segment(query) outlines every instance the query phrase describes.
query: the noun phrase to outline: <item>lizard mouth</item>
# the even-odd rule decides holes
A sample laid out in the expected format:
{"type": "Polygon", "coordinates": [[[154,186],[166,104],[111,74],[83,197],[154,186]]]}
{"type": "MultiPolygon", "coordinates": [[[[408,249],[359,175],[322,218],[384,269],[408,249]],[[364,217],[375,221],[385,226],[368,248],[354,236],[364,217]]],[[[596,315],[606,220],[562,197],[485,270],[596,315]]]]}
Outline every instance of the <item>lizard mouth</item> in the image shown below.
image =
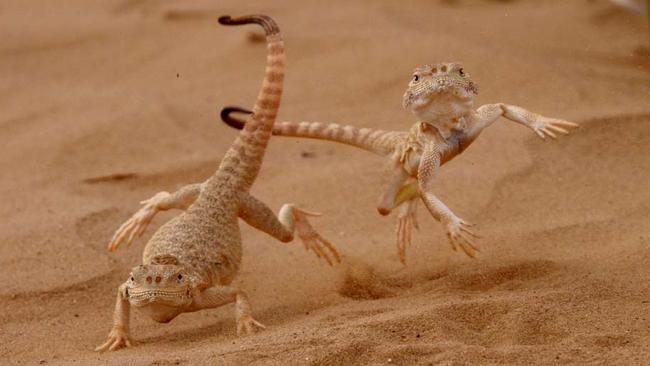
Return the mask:
{"type": "Polygon", "coordinates": [[[129,297],[129,301],[135,306],[143,306],[152,303],[168,303],[175,304],[179,302],[184,302],[189,296],[189,289],[181,288],[177,289],[131,289],[128,291],[129,297]]]}

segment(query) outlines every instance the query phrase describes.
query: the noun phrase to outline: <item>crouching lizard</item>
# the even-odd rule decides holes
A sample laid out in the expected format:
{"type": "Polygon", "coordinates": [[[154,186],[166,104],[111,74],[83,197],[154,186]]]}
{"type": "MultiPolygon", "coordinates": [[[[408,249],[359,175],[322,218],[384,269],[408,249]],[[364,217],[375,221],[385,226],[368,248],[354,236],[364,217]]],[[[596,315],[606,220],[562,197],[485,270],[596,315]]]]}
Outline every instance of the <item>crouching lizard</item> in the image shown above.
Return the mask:
{"type": "MultiPolygon", "coordinates": [[[[536,114],[517,106],[500,103],[484,105],[474,110],[474,96],[478,94],[478,86],[463,69],[460,63],[439,63],[416,68],[403,97],[403,107],[413,113],[420,122],[415,123],[408,132],[388,131],[331,123],[309,122],[277,122],[273,128],[272,135],[310,138],[332,141],[354,146],[387,157],[391,173],[388,185],[381,196],[377,209],[381,215],[387,215],[395,208],[399,206],[396,234],[399,259],[404,263],[406,248],[410,245],[412,227],[418,228],[416,218],[417,198],[421,199],[431,215],[443,225],[453,250],[461,249],[467,256],[474,257],[478,249],[474,239],[479,237],[471,230],[471,224],[454,214],[431,190],[434,181],[441,165],[463,152],[483,131],[501,116],[532,129],[542,140],[547,137],[556,138],[558,134],[567,134],[569,128],[577,127],[577,124],[536,114]]],[[[238,129],[245,128],[245,122],[229,115],[234,112],[247,113],[251,111],[238,107],[225,107],[220,114],[226,124],[238,129]]]]}
{"type": "MultiPolygon", "coordinates": [[[[219,22],[225,25],[257,23],[266,31],[267,49],[266,69],[262,87],[248,122],[225,155],[217,171],[202,185],[195,198],[190,201],[186,197],[193,188],[187,188],[176,194],[159,193],[154,200],[169,208],[178,207],[186,210],[159,228],[146,245],[143,255],[143,264],[133,268],[129,278],[118,288],[113,327],[105,343],[97,347],[97,351],[113,350],[131,345],[129,337],[129,315],[131,306],[141,309],[156,321],[166,323],[182,313],[212,308],[234,302],[238,334],[250,333],[264,326],[254,319],[246,293],[242,290],[230,285],[240,268],[242,249],[238,218],[284,242],[292,241],[295,230],[306,246],[322,256],[328,251],[335,261],[340,259],[335,248],[316,233],[307,221],[309,214],[290,204],[282,206],[278,219],[266,205],[248,193],[259,171],[280,103],[284,70],[284,46],[277,26],[271,18],[259,14],[238,18],[220,17],[219,22]]],[[[138,220],[129,220],[126,226],[121,227],[109,245],[109,250],[115,250],[123,240],[124,234],[143,229],[138,220]]]]}

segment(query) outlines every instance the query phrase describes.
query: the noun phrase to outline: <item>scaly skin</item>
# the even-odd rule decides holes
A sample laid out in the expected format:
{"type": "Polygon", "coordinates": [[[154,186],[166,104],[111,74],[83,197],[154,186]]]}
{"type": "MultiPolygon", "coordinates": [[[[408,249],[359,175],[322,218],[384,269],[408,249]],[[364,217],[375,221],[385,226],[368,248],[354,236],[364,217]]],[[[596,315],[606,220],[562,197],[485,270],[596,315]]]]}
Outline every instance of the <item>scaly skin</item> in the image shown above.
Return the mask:
{"type": "Polygon", "coordinates": [[[115,350],[132,344],[129,338],[129,315],[131,306],[141,309],[157,322],[168,322],[181,313],[214,308],[234,301],[238,334],[250,333],[265,327],[254,319],[246,293],[231,284],[241,265],[242,249],[238,218],[284,242],[292,241],[295,230],[306,246],[331,262],[330,255],[336,260],[340,260],[335,248],[315,232],[306,219],[311,214],[288,204],[282,206],[278,219],[265,204],[251,196],[248,192],[260,169],[267,144],[280,102],[284,69],[284,46],[277,26],[271,18],[260,14],[240,18],[220,17],[219,22],[225,25],[234,25],[256,23],[265,28],[267,43],[267,65],[261,90],[247,124],[228,151],[214,175],[201,185],[189,185],[173,195],[162,192],[145,202],[145,207],[119,229],[109,245],[109,250],[114,250],[124,241],[129,241],[142,232],[155,213],[152,209],[182,208],[186,210],[159,228],[146,245],[143,255],[143,265],[133,268],[128,280],[119,287],[114,315],[114,324],[105,343],[97,347],[97,351],[115,350]]]}
{"type": "MultiPolygon", "coordinates": [[[[575,123],[545,117],[516,106],[501,103],[484,105],[474,110],[474,97],[478,92],[478,87],[458,62],[419,66],[414,72],[403,98],[403,107],[412,112],[419,120],[408,132],[386,131],[330,123],[312,122],[277,122],[272,129],[272,135],[310,138],[333,141],[361,148],[386,157],[392,173],[388,185],[381,196],[377,209],[381,215],[387,215],[395,208],[400,206],[396,231],[398,252],[401,261],[405,264],[406,248],[410,245],[412,227],[418,227],[415,218],[418,196],[432,216],[442,223],[453,250],[459,248],[467,255],[473,258],[479,249],[474,242],[477,237],[471,229],[472,225],[457,216],[439,199],[431,191],[433,182],[441,166],[463,152],[483,131],[500,117],[504,117],[532,129],[540,138],[556,138],[558,134],[568,134],[567,128],[578,127],[575,123]]],[[[226,107],[221,113],[222,120],[231,127],[242,129],[247,123],[229,115],[233,112],[251,113],[247,110],[239,107],[226,107]]]]}

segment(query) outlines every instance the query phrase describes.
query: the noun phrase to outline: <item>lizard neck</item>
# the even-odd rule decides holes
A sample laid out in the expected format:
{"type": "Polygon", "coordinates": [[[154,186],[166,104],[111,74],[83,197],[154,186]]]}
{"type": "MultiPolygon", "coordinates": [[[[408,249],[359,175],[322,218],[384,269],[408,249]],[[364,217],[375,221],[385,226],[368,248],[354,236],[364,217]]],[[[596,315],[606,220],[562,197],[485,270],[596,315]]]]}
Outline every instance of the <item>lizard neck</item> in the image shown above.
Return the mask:
{"type": "Polygon", "coordinates": [[[448,139],[453,133],[457,131],[461,131],[465,130],[469,122],[470,117],[471,113],[469,111],[464,113],[453,113],[441,115],[431,116],[427,119],[423,119],[420,121],[429,124],[435,127],[440,134],[444,139],[448,139]]]}
{"type": "Polygon", "coordinates": [[[435,127],[446,140],[452,134],[453,130],[461,130],[465,129],[473,111],[473,101],[471,98],[460,100],[455,99],[451,100],[440,100],[434,99],[429,103],[421,107],[412,109],[413,114],[421,121],[429,124],[435,127]]]}

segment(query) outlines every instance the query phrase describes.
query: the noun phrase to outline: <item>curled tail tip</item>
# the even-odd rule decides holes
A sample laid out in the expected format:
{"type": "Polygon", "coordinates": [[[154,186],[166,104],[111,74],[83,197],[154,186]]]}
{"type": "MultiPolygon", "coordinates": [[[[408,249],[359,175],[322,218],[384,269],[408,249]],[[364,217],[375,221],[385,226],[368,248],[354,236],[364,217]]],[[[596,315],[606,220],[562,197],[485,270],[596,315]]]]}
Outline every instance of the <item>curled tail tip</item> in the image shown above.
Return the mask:
{"type": "Polygon", "coordinates": [[[264,29],[267,36],[279,33],[279,28],[275,22],[271,17],[264,15],[251,15],[234,18],[228,15],[218,17],[218,22],[223,25],[236,25],[253,24],[253,23],[261,25],[264,29]]]}
{"type": "Polygon", "coordinates": [[[232,20],[232,17],[228,15],[223,15],[225,16],[221,16],[218,18],[218,22],[223,25],[229,25],[232,20]]]}
{"type": "Polygon", "coordinates": [[[220,113],[221,120],[226,124],[236,129],[242,129],[245,125],[245,121],[240,120],[235,117],[230,116],[231,113],[253,114],[253,112],[247,109],[241,107],[233,106],[227,106],[222,109],[220,113]]]}

